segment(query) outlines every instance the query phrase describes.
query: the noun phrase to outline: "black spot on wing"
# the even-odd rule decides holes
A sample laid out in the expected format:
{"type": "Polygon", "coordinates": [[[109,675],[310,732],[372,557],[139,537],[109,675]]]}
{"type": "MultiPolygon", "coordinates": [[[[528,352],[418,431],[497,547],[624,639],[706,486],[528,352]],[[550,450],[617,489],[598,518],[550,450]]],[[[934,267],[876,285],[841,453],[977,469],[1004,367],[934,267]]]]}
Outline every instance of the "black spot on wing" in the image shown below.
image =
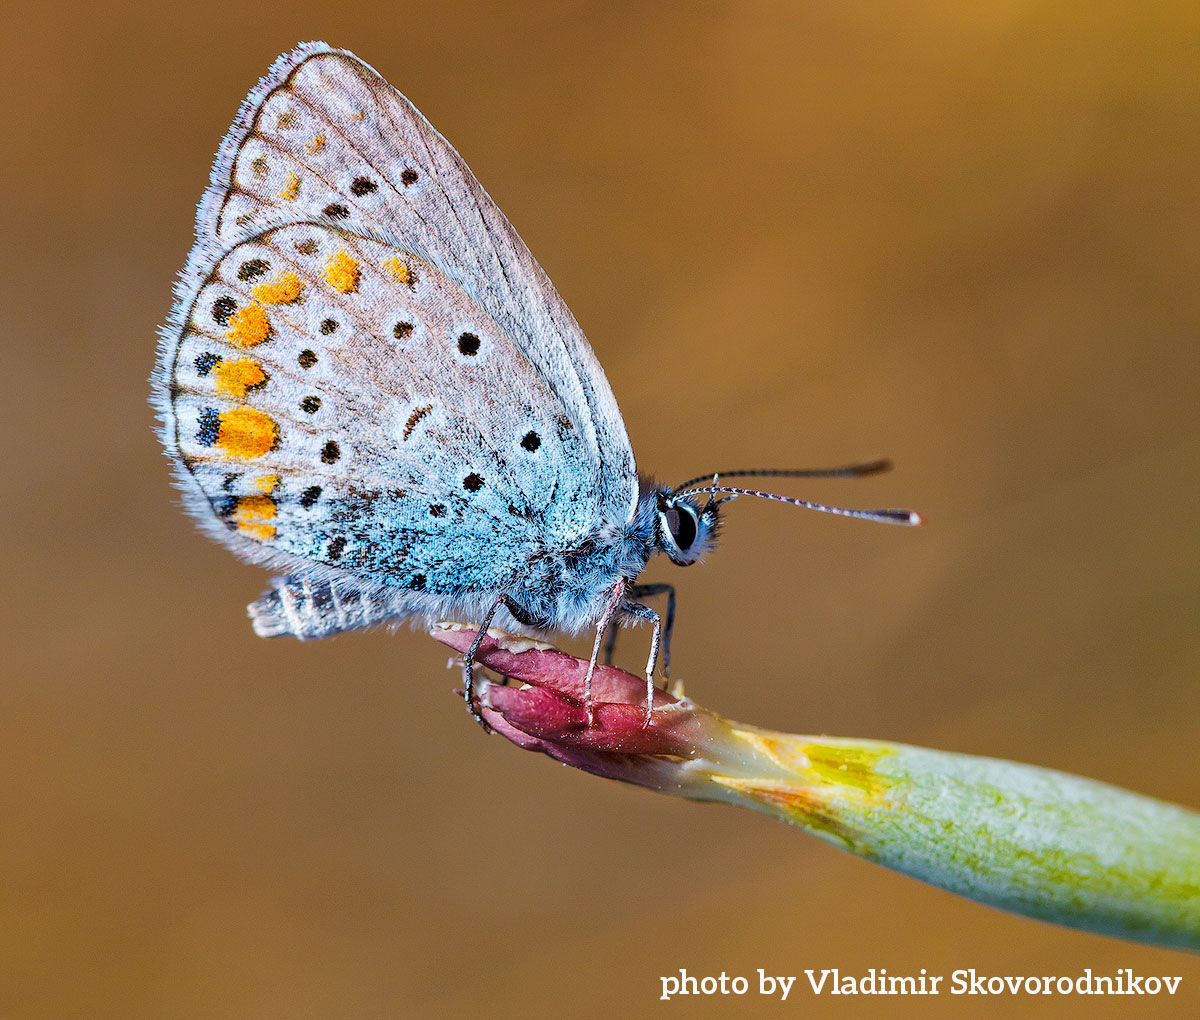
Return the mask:
{"type": "Polygon", "coordinates": [[[264,259],[259,258],[255,258],[242,263],[237,272],[238,279],[244,282],[250,281],[264,274],[269,270],[270,266],[269,262],[264,259]]]}
{"type": "Polygon", "coordinates": [[[235,300],[228,296],[222,296],[214,301],[211,311],[213,319],[219,324],[223,326],[227,325],[230,317],[237,309],[237,304],[235,300]]]}
{"type": "Polygon", "coordinates": [[[220,415],[218,409],[209,407],[202,410],[198,418],[198,424],[196,440],[200,445],[208,447],[215,445],[218,437],[220,426],[220,415]]]}
{"type": "Polygon", "coordinates": [[[222,360],[219,356],[210,352],[205,352],[196,357],[194,364],[197,372],[201,376],[207,376],[212,369],[222,360]]]}

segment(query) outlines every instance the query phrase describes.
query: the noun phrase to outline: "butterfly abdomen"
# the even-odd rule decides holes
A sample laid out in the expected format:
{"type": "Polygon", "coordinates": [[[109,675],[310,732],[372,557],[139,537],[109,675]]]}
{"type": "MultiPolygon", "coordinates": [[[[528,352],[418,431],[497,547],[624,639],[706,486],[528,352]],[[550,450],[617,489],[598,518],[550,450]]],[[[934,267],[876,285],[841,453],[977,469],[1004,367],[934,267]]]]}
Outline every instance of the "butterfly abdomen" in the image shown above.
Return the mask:
{"type": "Polygon", "coordinates": [[[269,637],[288,635],[304,639],[320,638],[339,632],[385,622],[394,617],[395,613],[384,593],[364,591],[350,583],[301,575],[276,579],[273,587],[247,608],[255,630],[260,636],[269,637]]]}

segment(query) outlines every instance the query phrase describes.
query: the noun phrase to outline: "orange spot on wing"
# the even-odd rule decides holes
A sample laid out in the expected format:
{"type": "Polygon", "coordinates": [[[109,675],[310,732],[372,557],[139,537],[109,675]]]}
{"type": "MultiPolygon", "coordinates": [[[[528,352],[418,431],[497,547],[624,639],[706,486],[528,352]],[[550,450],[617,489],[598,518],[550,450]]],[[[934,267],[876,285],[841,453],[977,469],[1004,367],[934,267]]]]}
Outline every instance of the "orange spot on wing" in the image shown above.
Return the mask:
{"type": "Polygon", "coordinates": [[[221,413],[216,445],[230,456],[245,459],[252,459],[264,455],[276,446],[279,438],[278,424],[267,414],[252,408],[240,407],[221,413]]]}
{"type": "Polygon", "coordinates": [[[271,325],[265,309],[261,305],[251,304],[237,311],[229,319],[230,327],[225,336],[233,345],[245,348],[255,346],[269,339],[271,332],[271,325]]]}
{"type": "Polygon", "coordinates": [[[416,278],[409,266],[396,257],[392,257],[382,262],[382,267],[390,272],[394,281],[411,288],[415,285],[416,278]]]}
{"type": "Polygon", "coordinates": [[[326,144],[326,136],[323,134],[318,134],[311,139],[306,143],[306,147],[309,154],[316,154],[325,148],[326,144]]]}
{"type": "Polygon", "coordinates": [[[278,197],[290,201],[295,199],[299,193],[301,182],[299,175],[294,172],[289,172],[287,182],[282,190],[278,193],[278,197]]]}
{"type": "Polygon", "coordinates": [[[294,302],[299,298],[302,291],[302,284],[296,273],[288,271],[282,273],[273,281],[255,286],[253,290],[253,295],[257,300],[266,304],[284,304],[294,302]]]}
{"type": "Polygon", "coordinates": [[[343,251],[339,251],[330,257],[324,274],[326,281],[337,290],[343,293],[351,293],[357,289],[360,277],[360,267],[359,262],[343,251]]]}
{"type": "Polygon", "coordinates": [[[249,359],[238,359],[236,360],[222,360],[214,366],[213,373],[218,391],[235,398],[243,398],[250,389],[263,385],[269,379],[261,365],[249,359]]]}
{"type": "Polygon", "coordinates": [[[272,524],[268,523],[277,517],[277,506],[274,499],[267,495],[253,495],[239,498],[234,515],[239,530],[243,533],[265,541],[274,537],[277,528],[272,524]]]}
{"type": "Polygon", "coordinates": [[[281,479],[278,474],[264,475],[255,481],[255,487],[264,493],[271,493],[279,486],[281,479]]]}

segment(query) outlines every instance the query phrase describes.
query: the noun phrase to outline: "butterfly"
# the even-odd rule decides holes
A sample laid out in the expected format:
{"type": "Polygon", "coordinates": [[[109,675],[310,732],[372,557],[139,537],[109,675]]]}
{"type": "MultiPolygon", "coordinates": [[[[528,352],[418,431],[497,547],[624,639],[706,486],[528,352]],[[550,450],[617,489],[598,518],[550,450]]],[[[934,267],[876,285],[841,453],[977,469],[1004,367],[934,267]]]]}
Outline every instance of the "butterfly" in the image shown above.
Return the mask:
{"type": "MultiPolygon", "coordinates": [[[[174,308],[161,332],[152,401],[185,504],[202,529],[243,557],[281,572],[248,611],[259,635],[313,638],[381,623],[463,616],[481,622],[467,662],[466,700],[478,720],[470,663],[493,620],[541,630],[596,630],[586,695],[606,631],[618,620],[634,617],[654,625],[647,674],[648,714],[659,648],[667,672],[675,593],[670,586],[636,582],[651,555],[664,553],[679,566],[696,563],[715,542],[724,501],[749,494],[881,521],[917,523],[911,512],[845,510],[698,479],[670,488],[641,479],[613,392],[578,324],[518,235],[453,148],[400,93],[354,54],[314,41],[279,57],[244,101],[217,154],[197,215],[195,244],[177,283],[174,308]],[[641,600],[666,595],[666,620],[641,600]]],[[[824,471],[731,472],[796,476],[862,474],[885,466],[878,462],[824,471]]]]}

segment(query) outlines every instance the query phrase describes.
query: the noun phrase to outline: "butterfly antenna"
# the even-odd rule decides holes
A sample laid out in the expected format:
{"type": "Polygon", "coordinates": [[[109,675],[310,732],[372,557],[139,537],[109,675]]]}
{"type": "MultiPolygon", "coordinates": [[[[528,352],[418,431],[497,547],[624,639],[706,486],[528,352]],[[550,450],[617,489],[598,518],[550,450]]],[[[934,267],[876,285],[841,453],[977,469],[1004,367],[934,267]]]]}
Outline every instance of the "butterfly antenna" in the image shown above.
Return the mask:
{"type": "MultiPolygon", "coordinates": [[[[883,472],[891,469],[893,463],[886,458],[872,461],[852,464],[832,468],[814,469],[748,469],[716,472],[720,477],[789,477],[806,478],[829,477],[858,477],[883,472]]],[[[706,474],[688,480],[677,486],[677,490],[687,489],[699,482],[707,481],[710,475],[706,474]]]]}
{"type": "Polygon", "coordinates": [[[784,496],[773,493],[736,487],[719,486],[715,485],[676,491],[675,496],[685,496],[703,493],[718,494],[727,494],[727,499],[722,502],[741,496],[752,496],[785,503],[832,514],[886,523],[910,526],[920,526],[923,522],[921,516],[914,511],[900,509],[883,509],[873,510],[855,509],[832,506],[784,496]]]}

